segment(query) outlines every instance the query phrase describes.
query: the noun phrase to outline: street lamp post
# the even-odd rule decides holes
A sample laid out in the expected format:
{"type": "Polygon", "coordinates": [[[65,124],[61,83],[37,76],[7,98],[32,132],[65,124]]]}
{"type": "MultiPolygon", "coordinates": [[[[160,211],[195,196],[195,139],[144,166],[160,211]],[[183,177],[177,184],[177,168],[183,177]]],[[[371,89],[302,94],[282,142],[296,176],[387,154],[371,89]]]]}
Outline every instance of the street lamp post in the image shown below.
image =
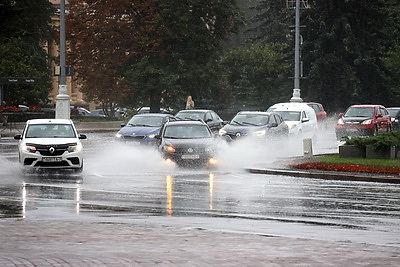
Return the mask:
{"type": "Polygon", "coordinates": [[[65,18],[65,0],[60,0],[60,44],[59,48],[60,62],[59,90],[57,97],[56,98],[56,110],[55,117],[58,119],[70,119],[70,98],[67,93],[66,76],[66,55],[65,18]]]}
{"type": "Polygon", "coordinates": [[[300,0],[296,0],[295,15],[295,59],[294,80],[294,84],[293,95],[291,99],[290,98],[290,102],[301,102],[303,101],[300,96],[300,0]]]}

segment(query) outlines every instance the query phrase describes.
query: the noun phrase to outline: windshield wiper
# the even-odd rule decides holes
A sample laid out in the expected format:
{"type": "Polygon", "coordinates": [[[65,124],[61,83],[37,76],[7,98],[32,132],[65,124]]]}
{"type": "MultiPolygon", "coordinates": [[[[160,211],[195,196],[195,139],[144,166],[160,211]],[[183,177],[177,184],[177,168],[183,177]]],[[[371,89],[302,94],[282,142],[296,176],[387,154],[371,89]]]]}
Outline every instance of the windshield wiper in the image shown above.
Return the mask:
{"type": "Polygon", "coordinates": [[[243,124],[237,121],[233,120],[232,123],[234,123],[238,125],[243,125],[243,124]]]}
{"type": "Polygon", "coordinates": [[[257,126],[257,124],[248,122],[244,122],[242,123],[246,125],[257,126]]]}

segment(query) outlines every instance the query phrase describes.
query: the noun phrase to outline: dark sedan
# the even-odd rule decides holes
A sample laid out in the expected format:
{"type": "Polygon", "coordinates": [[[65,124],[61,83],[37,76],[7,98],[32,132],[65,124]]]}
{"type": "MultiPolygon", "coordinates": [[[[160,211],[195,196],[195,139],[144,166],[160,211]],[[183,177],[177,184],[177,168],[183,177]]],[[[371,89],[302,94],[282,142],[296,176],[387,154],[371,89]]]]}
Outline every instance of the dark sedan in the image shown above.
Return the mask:
{"type": "Polygon", "coordinates": [[[161,133],[157,138],[160,139],[160,143],[159,148],[164,158],[167,163],[175,162],[178,166],[191,167],[212,166],[216,164],[215,156],[216,150],[215,151],[216,140],[207,124],[202,121],[194,121],[187,120],[183,121],[171,121],[165,124],[161,133]]]}
{"type": "Polygon", "coordinates": [[[134,115],[125,126],[125,124],[120,125],[123,126],[116,135],[117,140],[129,141],[136,144],[157,144],[155,136],[159,134],[162,126],[168,121],[175,118],[174,116],[169,114],[154,113],[142,114],[134,115]]]}
{"type": "Polygon", "coordinates": [[[237,113],[233,119],[219,131],[220,136],[228,136],[232,139],[235,139],[243,137],[247,137],[264,138],[269,139],[279,137],[288,137],[289,133],[289,130],[287,125],[279,114],[275,113],[254,111],[242,111],[237,113]]]}
{"type": "Polygon", "coordinates": [[[217,113],[212,110],[196,109],[194,110],[182,110],[178,112],[175,116],[177,119],[188,120],[186,119],[194,120],[198,120],[200,119],[204,121],[210,128],[212,132],[217,133],[225,124],[224,122],[217,113]]]}
{"type": "Polygon", "coordinates": [[[389,113],[391,117],[392,125],[392,129],[393,131],[397,131],[400,130],[400,107],[389,107],[391,108],[387,108],[387,110],[389,113]]]}

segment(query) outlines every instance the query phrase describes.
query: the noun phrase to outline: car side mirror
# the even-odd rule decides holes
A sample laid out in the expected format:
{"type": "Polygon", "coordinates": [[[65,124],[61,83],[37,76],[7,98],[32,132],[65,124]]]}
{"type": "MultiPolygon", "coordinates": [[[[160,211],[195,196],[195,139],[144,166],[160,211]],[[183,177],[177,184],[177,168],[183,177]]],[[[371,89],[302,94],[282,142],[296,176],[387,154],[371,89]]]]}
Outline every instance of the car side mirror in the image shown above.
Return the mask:
{"type": "Polygon", "coordinates": [[[16,135],[14,137],[15,140],[21,140],[22,139],[22,135],[20,134],[16,135]]]}
{"type": "Polygon", "coordinates": [[[81,139],[87,139],[87,136],[83,134],[79,134],[78,138],[81,139]]]}
{"type": "Polygon", "coordinates": [[[384,116],[381,114],[377,114],[377,116],[375,117],[380,118],[384,116]]]}
{"type": "Polygon", "coordinates": [[[340,118],[344,116],[344,113],[340,113],[339,116],[340,118]]]}
{"type": "Polygon", "coordinates": [[[309,120],[309,118],[303,118],[302,120],[303,124],[304,122],[308,122],[309,120]]]}
{"type": "Polygon", "coordinates": [[[279,125],[277,123],[273,123],[268,126],[272,128],[273,127],[277,127],[279,125]]]}
{"type": "Polygon", "coordinates": [[[157,136],[156,134],[154,138],[159,140],[160,138],[161,140],[161,135],[157,134],[157,136]]]}
{"type": "Polygon", "coordinates": [[[120,124],[121,128],[125,127],[126,126],[126,122],[125,124],[124,122],[120,124]]]}

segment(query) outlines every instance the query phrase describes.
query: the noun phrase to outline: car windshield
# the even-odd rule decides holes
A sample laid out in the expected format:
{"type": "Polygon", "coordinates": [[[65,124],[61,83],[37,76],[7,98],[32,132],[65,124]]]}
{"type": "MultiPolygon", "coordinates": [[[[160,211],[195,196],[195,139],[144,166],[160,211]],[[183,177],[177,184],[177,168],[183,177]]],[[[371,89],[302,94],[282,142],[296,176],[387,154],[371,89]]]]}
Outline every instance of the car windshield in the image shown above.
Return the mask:
{"type": "Polygon", "coordinates": [[[387,109],[389,113],[390,116],[392,117],[396,117],[400,110],[400,109],[387,109]]]}
{"type": "Polygon", "coordinates": [[[268,124],[269,119],[269,115],[259,114],[238,114],[232,119],[231,124],[246,126],[250,125],[251,126],[260,126],[268,124]]]}
{"type": "Polygon", "coordinates": [[[300,121],[301,113],[300,111],[274,111],[279,114],[280,114],[284,121],[300,121]]]}
{"type": "Polygon", "coordinates": [[[199,119],[203,120],[204,118],[204,113],[198,112],[179,112],[176,114],[176,118],[180,119],[184,119],[199,120],[199,119]]]}
{"type": "Polygon", "coordinates": [[[34,124],[33,125],[29,125],[26,131],[26,138],[74,138],[77,136],[76,135],[71,124],[34,124]]]}
{"type": "Polygon", "coordinates": [[[170,125],[165,128],[164,134],[164,138],[183,139],[196,139],[209,138],[211,137],[211,133],[205,125],[170,125]]]}
{"type": "Polygon", "coordinates": [[[132,119],[128,122],[128,126],[132,126],[151,127],[162,127],[163,117],[157,116],[135,116],[131,118],[132,119]]]}
{"type": "Polygon", "coordinates": [[[350,107],[346,112],[344,116],[347,117],[373,117],[374,115],[374,108],[372,107],[350,107]]]}

